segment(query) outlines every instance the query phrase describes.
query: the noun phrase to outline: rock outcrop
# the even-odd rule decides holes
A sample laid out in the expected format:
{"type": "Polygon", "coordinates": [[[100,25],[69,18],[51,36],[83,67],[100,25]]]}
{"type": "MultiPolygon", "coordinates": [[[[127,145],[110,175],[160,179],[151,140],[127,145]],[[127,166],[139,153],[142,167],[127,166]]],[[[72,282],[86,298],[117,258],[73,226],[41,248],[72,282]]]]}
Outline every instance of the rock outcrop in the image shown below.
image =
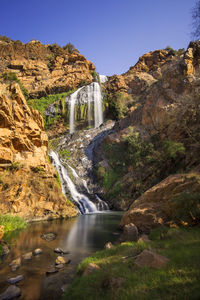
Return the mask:
{"type": "Polygon", "coordinates": [[[44,130],[43,123],[43,119],[40,113],[28,106],[18,84],[15,83],[10,85],[0,84],[0,168],[1,172],[0,185],[0,213],[4,214],[11,213],[28,219],[43,219],[74,216],[77,212],[73,205],[68,202],[66,198],[62,195],[60,185],[58,181],[56,183],[57,174],[55,170],[48,160],[47,154],[48,138],[44,130]]]}
{"type": "Polygon", "coordinates": [[[94,65],[83,56],[77,52],[70,53],[57,45],[44,45],[38,41],[32,41],[26,44],[19,41],[14,42],[12,41],[8,42],[0,41],[0,73],[7,73],[14,72],[19,80],[28,91],[30,96],[33,98],[39,98],[48,94],[60,93],[74,89],[80,85],[92,82],[93,78],[92,73],[95,69],[94,65]]]}
{"type": "Polygon", "coordinates": [[[193,225],[199,221],[198,212],[198,199],[200,196],[200,173],[189,173],[187,174],[179,174],[170,176],[145,192],[142,196],[135,200],[129,209],[124,215],[121,221],[121,226],[130,226],[133,222],[141,232],[149,233],[152,229],[161,225],[168,225],[176,223],[188,225],[193,225]]]}
{"type": "MultiPolygon", "coordinates": [[[[109,79],[106,88],[108,92],[116,92],[121,91],[125,94],[131,94],[133,99],[126,116],[117,122],[112,133],[108,135],[101,146],[96,151],[97,163],[96,161],[97,177],[104,187],[98,193],[102,192],[102,198],[105,192],[111,208],[127,210],[135,198],[136,199],[144,192],[171,174],[176,173],[188,172],[197,167],[200,163],[199,157],[200,145],[200,105],[199,101],[200,87],[200,43],[197,41],[190,44],[186,52],[180,54],[172,55],[167,51],[163,50],[159,51],[155,51],[141,57],[138,63],[127,72],[119,77],[115,76],[109,79]],[[145,78],[145,84],[141,83],[145,78]],[[145,65],[146,67],[146,72],[144,72],[145,65]],[[159,72],[159,76],[155,75],[159,72]]],[[[119,105],[123,105],[122,101],[119,105]]]]}

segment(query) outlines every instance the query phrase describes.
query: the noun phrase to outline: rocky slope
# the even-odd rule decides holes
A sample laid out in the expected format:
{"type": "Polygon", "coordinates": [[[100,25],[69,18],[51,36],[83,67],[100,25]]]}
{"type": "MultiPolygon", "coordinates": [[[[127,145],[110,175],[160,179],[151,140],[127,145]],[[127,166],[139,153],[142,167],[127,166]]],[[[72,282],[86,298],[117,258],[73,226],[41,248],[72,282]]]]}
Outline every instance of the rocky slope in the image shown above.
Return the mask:
{"type": "Polygon", "coordinates": [[[0,214],[12,213],[24,217],[27,219],[48,218],[75,216],[77,212],[72,204],[68,202],[61,192],[60,182],[56,182],[57,174],[55,170],[48,161],[47,152],[48,138],[44,130],[42,117],[39,112],[29,107],[17,83],[9,84],[1,83],[0,86],[0,178],[0,214]]]}
{"type": "MultiPolygon", "coordinates": [[[[102,145],[96,152],[98,159],[96,163],[96,172],[97,178],[102,185],[102,195],[106,194],[106,198],[114,208],[126,210],[132,203],[136,199],[147,190],[171,174],[179,172],[190,172],[200,164],[199,156],[200,146],[200,104],[199,100],[200,88],[200,80],[199,76],[200,64],[200,42],[192,42],[185,53],[176,53],[172,55],[169,50],[155,51],[141,57],[138,63],[127,72],[118,77],[114,76],[108,81],[106,89],[107,93],[114,92],[123,92],[125,96],[130,95],[127,112],[115,125],[114,132],[107,137],[102,145]]],[[[119,104],[123,107],[127,105],[126,101],[119,104]]]]}
{"type": "Polygon", "coordinates": [[[55,44],[51,45],[44,45],[38,41],[34,40],[26,44],[19,41],[14,42],[12,41],[8,42],[0,41],[0,73],[7,73],[14,72],[19,80],[28,91],[31,98],[38,98],[48,94],[61,93],[76,88],[80,85],[92,82],[93,78],[92,73],[95,69],[94,65],[83,56],[77,52],[70,53],[62,48],[55,44]]]}

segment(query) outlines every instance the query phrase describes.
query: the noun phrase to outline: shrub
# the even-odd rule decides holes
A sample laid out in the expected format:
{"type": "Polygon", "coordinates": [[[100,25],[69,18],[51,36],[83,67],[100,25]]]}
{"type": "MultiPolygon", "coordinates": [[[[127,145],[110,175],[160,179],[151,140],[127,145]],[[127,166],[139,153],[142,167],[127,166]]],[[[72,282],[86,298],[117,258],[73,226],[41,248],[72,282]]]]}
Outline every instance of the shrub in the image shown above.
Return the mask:
{"type": "Polygon", "coordinates": [[[27,224],[24,219],[21,218],[17,216],[5,215],[0,215],[0,225],[3,225],[4,227],[4,232],[7,233],[7,232],[19,229],[24,229],[27,225],[27,224]]]}
{"type": "Polygon", "coordinates": [[[63,45],[63,49],[68,51],[69,54],[70,52],[70,54],[74,52],[80,53],[79,52],[79,50],[75,48],[75,46],[71,43],[70,42],[68,43],[64,46],[63,45]]]}
{"type": "Polygon", "coordinates": [[[174,159],[178,156],[176,155],[184,154],[185,152],[185,148],[183,144],[183,143],[176,142],[172,140],[168,139],[163,142],[163,146],[164,150],[168,156],[169,157],[173,159],[174,159]]]}
{"type": "Polygon", "coordinates": [[[121,92],[117,92],[113,94],[108,94],[104,95],[104,106],[108,107],[108,113],[113,115],[114,119],[118,120],[124,117],[128,111],[129,106],[133,100],[131,96],[132,95],[126,96],[121,92]]]}

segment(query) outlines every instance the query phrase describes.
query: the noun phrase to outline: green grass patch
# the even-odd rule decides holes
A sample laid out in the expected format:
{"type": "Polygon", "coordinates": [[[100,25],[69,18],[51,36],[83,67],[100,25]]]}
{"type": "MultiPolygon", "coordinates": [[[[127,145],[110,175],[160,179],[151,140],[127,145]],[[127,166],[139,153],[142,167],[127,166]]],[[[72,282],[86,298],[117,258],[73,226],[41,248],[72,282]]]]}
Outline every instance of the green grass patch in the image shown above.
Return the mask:
{"type": "Polygon", "coordinates": [[[160,228],[153,231],[150,237],[152,239],[150,243],[126,243],[107,250],[103,250],[96,253],[92,256],[84,260],[78,267],[78,274],[82,273],[88,263],[92,262],[100,266],[99,270],[87,276],[77,276],[64,295],[62,299],[87,299],[128,300],[137,299],[142,300],[149,299],[200,299],[200,291],[199,287],[200,277],[200,227],[194,228],[160,228]],[[159,270],[153,269],[147,267],[143,268],[135,268],[133,256],[137,255],[144,249],[149,247],[154,248],[156,252],[169,258],[169,262],[166,266],[159,270]],[[125,279],[120,286],[116,286],[109,283],[112,278],[120,278],[125,279]],[[124,259],[123,256],[131,256],[128,258],[124,259]]]}
{"type": "Polygon", "coordinates": [[[4,227],[4,232],[5,234],[11,231],[22,229],[26,228],[27,224],[25,220],[17,216],[5,215],[0,215],[0,225],[3,225],[4,227]]]}

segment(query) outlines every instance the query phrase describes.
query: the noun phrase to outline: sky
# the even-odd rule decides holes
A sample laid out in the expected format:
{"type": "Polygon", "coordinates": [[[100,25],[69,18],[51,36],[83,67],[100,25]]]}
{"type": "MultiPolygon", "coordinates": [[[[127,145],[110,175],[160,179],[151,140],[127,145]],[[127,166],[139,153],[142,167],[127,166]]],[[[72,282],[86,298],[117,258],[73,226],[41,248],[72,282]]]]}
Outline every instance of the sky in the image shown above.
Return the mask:
{"type": "Polygon", "coordinates": [[[186,48],[191,40],[191,11],[197,0],[101,0],[11,0],[0,0],[0,7],[1,14],[0,21],[0,35],[5,35],[14,40],[20,40],[25,43],[33,39],[39,40],[44,44],[49,44],[56,43],[63,46],[70,42],[88,59],[94,63],[98,73],[106,75],[120,74],[126,71],[137,62],[139,57],[145,53],[170,46],[175,49],[186,48]]]}

